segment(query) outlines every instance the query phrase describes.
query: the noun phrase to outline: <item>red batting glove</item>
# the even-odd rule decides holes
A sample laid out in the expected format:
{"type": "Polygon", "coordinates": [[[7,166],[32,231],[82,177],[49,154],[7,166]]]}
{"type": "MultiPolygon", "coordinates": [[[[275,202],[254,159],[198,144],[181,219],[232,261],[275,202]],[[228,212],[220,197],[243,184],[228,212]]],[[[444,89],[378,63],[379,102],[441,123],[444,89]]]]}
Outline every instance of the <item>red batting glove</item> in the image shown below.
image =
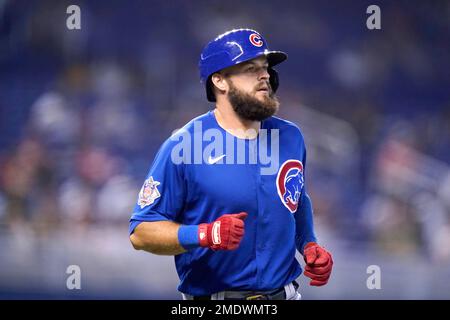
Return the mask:
{"type": "Polygon", "coordinates": [[[310,286],[321,286],[327,284],[331,274],[333,264],[333,260],[331,254],[321,246],[314,242],[308,242],[304,248],[304,252],[303,256],[306,263],[304,275],[312,279],[310,282],[310,286]]]}
{"type": "Polygon", "coordinates": [[[233,250],[237,249],[244,234],[244,220],[247,216],[247,212],[243,212],[235,214],[227,214],[223,215],[213,222],[208,224],[206,223],[199,225],[198,235],[200,244],[203,247],[208,247],[214,250],[233,250]]]}

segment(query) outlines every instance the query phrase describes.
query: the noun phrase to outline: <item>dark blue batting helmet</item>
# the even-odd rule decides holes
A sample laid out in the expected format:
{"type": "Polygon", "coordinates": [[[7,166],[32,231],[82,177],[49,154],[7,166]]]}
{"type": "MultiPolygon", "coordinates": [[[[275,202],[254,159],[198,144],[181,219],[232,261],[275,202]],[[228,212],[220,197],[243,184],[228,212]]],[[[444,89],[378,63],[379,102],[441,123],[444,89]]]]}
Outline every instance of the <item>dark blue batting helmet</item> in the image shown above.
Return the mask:
{"type": "Polygon", "coordinates": [[[266,41],[257,31],[250,29],[234,29],[220,35],[206,45],[201,54],[198,67],[199,67],[201,82],[205,85],[206,89],[207,99],[212,102],[216,101],[214,93],[211,86],[210,79],[211,75],[225,68],[256,58],[263,55],[267,57],[269,67],[268,71],[270,76],[269,80],[273,91],[277,90],[279,82],[277,73],[272,67],[282,62],[287,59],[287,54],[280,51],[270,51],[266,41]]]}

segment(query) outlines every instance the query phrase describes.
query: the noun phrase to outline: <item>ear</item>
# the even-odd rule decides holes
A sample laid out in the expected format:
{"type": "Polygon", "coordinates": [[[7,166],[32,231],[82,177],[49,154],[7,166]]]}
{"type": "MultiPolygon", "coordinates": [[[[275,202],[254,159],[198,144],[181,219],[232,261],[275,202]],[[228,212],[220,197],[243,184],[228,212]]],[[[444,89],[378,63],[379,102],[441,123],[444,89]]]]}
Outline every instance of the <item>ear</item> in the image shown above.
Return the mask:
{"type": "Polygon", "coordinates": [[[223,75],[219,73],[214,73],[211,77],[211,81],[213,86],[213,90],[217,90],[223,93],[227,92],[229,90],[229,86],[224,76],[225,75],[223,75]]]}

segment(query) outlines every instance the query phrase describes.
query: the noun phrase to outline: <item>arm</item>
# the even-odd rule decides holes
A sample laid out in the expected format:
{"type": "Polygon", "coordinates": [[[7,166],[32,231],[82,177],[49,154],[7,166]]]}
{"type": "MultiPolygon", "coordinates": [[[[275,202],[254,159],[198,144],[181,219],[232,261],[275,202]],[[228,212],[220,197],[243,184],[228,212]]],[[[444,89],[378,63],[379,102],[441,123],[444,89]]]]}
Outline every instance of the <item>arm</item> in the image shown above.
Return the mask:
{"type": "Polygon", "coordinates": [[[313,216],[313,212],[311,200],[305,191],[302,196],[301,202],[300,206],[295,214],[296,228],[296,246],[298,251],[303,255],[305,245],[310,242],[318,242],[314,232],[313,216]]]}
{"type": "MultiPolygon", "coordinates": [[[[314,232],[313,215],[313,208],[311,200],[307,192],[306,184],[304,185],[300,204],[295,214],[296,232],[295,240],[298,251],[302,254],[306,264],[304,271],[304,275],[311,278],[310,285],[315,286],[321,286],[327,283],[331,274],[333,264],[333,260],[331,254],[317,243],[317,239],[314,232]]],[[[306,162],[306,150],[303,156],[303,163],[304,169],[303,174],[305,174],[306,162]]]]}
{"type": "Polygon", "coordinates": [[[157,221],[155,222],[142,222],[135,228],[134,233],[130,235],[130,240],[133,246],[136,250],[143,250],[154,254],[163,255],[177,255],[186,252],[179,242],[178,237],[178,233],[180,226],[180,224],[170,221],[157,221]]]}
{"type": "Polygon", "coordinates": [[[311,200],[305,191],[302,205],[296,213],[296,244],[297,248],[304,258],[306,264],[304,272],[304,275],[311,278],[310,285],[315,286],[321,286],[327,283],[331,274],[333,263],[332,255],[322,247],[318,245],[313,226],[313,213],[311,200]]]}
{"type": "Polygon", "coordinates": [[[206,247],[215,250],[233,250],[237,249],[244,235],[244,221],[248,213],[242,212],[235,214],[224,214],[215,221],[211,223],[205,223],[198,225],[183,225],[170,221],[141,222],[136,227],[130,236],[130,240],[136,250],[143,250],[152,253],[162,255],[177,255],[198,247],[206,247]]]}

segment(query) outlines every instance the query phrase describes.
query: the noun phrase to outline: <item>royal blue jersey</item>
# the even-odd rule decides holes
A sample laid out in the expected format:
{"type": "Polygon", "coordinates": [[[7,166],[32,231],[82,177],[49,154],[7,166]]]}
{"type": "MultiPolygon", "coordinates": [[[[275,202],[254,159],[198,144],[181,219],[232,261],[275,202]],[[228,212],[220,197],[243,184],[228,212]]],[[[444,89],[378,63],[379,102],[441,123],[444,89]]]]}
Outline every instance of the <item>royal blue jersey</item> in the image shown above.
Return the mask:
{"type": "Polygon", "coordinates": [[[224,214],[247,212],[248,216],[245,220],[245,234],[238,249],[232,251],[222,250],[216,251],[200,247],[175,256],[176,269],[180,279],[178,291],[195,296],[211,294],[225,290],[270,290],[282,287],[297,278],[301,273],[301,267],[295,256],[297,248],[301,253],[306,242],[316,241],[313,228],[312,207],[306,191],[305,177],[306,153],[303,137],[299,128],[294,124],[276,117],[271,117],[261,122],[261,132],[266,132],[265,139],[261,133],[257,139],[238,139],[218,125],[213,110],[190,121],[164,143],[157,154],[141,190],[130,221],[130,235],[140,222],[169,220],[186,225],[195,225],[212,222],[224,214]]]}

